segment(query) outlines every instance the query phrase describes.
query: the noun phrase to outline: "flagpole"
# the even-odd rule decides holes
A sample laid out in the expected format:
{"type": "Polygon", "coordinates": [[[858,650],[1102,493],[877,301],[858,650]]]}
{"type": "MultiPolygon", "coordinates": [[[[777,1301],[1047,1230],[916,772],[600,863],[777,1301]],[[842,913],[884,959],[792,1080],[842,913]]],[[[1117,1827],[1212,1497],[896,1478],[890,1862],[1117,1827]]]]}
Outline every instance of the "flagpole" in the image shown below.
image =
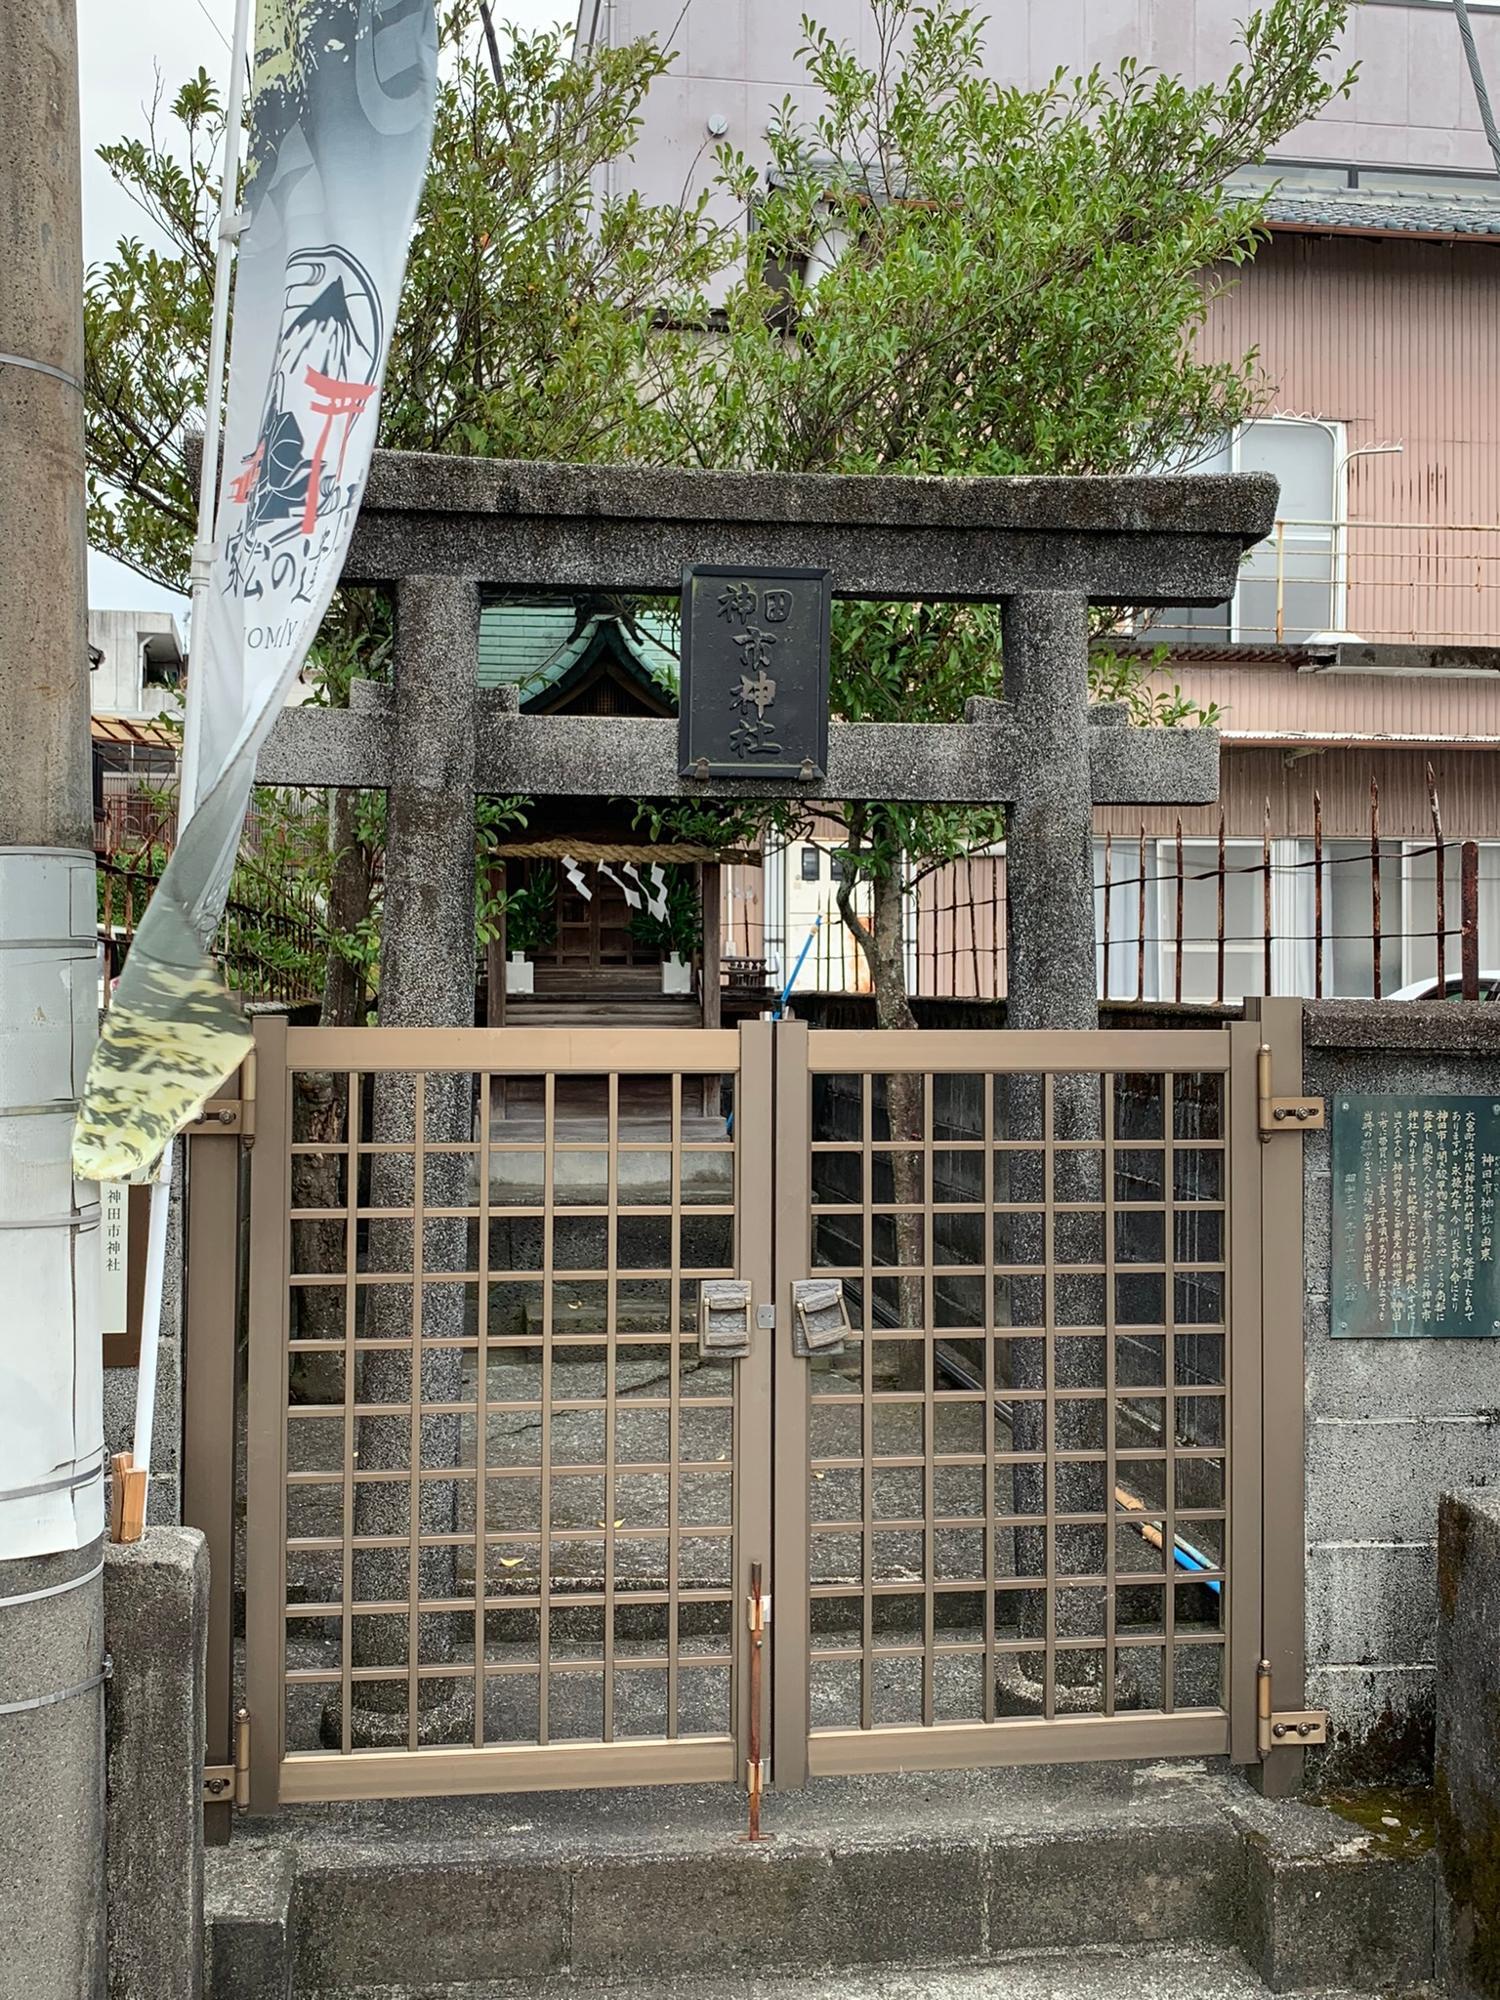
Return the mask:
{"type": "MultiPolygon", "coordinates": [[[[236,0],[231,68],[227,95],[214,288],[205,394],[205,411],[196,536],[192,557],[189,662],[198,645],[215,554],[214,529],[222,423],[229,306],[235,248],[240,231],[238,196],[244,98],[253,0],[236,0]]],[[[153,1438],[174,1142],[167,1144],[158,1180],[151,1189],[136,1398],[127,1495],[117,1494],[111,1507],[116,1540],[137,1539],[144,1521],[153,1438]]],[[[196,808],[202,732],[201,708],[188,697],[179,785],[177,835],[180,839],[196,808]]]]}
{"type": "MultiPolygon", "coordinates": [[[[215,551],[214,533],[224,396],[223,389],[233,262],[241,227],[238,192],[244,94],[253,0],[236,0],[232,65],[226,109],[225,146],[218,220],[218,235],[196,534],[191,571],[191,611],[189,661],[198,636],[199,616],[210,585],[215,551]]],[[[178,814],[179,837],[195,809],[202,732],[201,709],[189,701],[186,712],[178,814]]]]}

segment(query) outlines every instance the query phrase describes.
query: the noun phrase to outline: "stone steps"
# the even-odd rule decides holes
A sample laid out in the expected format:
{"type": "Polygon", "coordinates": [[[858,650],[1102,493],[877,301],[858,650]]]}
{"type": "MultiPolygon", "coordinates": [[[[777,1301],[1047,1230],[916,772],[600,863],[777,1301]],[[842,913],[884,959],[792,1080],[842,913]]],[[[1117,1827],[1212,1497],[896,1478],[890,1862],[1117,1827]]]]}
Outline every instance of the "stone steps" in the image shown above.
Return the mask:
{"type": "MultiPolygon", "coordinates": [[[[762,1974],[718,1980],[678,1980],[604,1987],[566,1982],[519,1983],[512,1981],[442,1989],[446,2000],[753,2000],[770,1993],[782,2000],[1262,2000],[1273,1992],[1234,1952],[1168,1946],[1062,1954],[1041,1953],[965,1966],[913,1967],[851,1975],[846,1969],[809,1975],[762,1974]]],[[[432,1988],[368,1988],[359,2000],[427,2000],[432,1988]]],[[[1388,2000],[1388,1996],[1327,1989],[1304,2000],[1388,2000]]],[[[344,1995],[313,1995],[309,2000],[346,2000],[344,1995]]],[[[1407,2000],[1434,1992],[1411,1988],[1407,2000]]]]}
{"type": "Polygon", "coordinates": [[[700,1981],[682,2000],[744,2000],[757,1991],[899,2000],[921,1992],[1059,1999],[1107,1992],[1176,2000],[1177,1993],[1414,1993],[1433,1974],[1433,1858],[1405,1836],[1372,1835],[1320,1808],[1264,1802],[1224,1769],[1175,1765],[1095,1766],[820,1781],[805,1792],[767,1795],[768,1843],[753,1849],[741,1840],[743,1800],[729,1788],[657,1788],[301,1809],[272,1822],[242,1822],[232,1846],[208,1857],[214,2000],[487,2000],[490,1995],[664,1994],[672,1981],[700,1981]],[[1107,1983],[1127,1965],[1165,1983],[1107,1983]],[[1190,1983],[1210,1963],[1221,1983],[1190,1983]]]}
{"type": "Polygon", "coordinates": [[[506,997],[505,1026],[516,1028],[564,1027],[578,1029],[636,1027],[654,1029],[700,1028],[702,1020],[701,1008],[696,999],[650,992],[629,992],[600,996],[559,991],[506,997]]]}

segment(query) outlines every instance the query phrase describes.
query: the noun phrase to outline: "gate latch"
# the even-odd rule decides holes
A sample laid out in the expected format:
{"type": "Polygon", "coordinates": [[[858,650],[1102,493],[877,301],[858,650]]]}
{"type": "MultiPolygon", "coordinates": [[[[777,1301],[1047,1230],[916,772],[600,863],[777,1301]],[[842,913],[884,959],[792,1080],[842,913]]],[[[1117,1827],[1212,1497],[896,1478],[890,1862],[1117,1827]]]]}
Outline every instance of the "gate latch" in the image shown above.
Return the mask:
{"type": "Polygon", "coordinates": [[[841,1353],[851,1329],[841,1280],[808,1279],[795,1281],[793,1285],[794,1324],[793,1329],[793,1353],[800,1358],[841,1353]]]}
{"type": "Polygon", "coordinates": [[[1258,1049],[1258,1132],[1263,1143],[1277,1133],[1326,1129],[1326,1106],[1323,1098],[1308,1096],[1275,1096],[1272,1092],[1272,1053],[1269,1046],[1263,1045],[1258,1049]]]}
{"type": "Polygon", "coordinates": [[[751,1351],[752,1285],[747,1281],[735,1280],[703,1281],[700,1291],[699,1353],[705,1359],[744,1359],[751,1351]]]}
{"type": "Polygon", "coordinates": [[[1328,1738],[1328,1718],[1325,1710],[1276,1711],[1273,1704],[1272,1671],[1269,1661],[1262,1659],[1257,1668],[1258,1746],[1263,1757],[1276,1748],[1305,1748],[1326,1745],[1328,1738]]]}

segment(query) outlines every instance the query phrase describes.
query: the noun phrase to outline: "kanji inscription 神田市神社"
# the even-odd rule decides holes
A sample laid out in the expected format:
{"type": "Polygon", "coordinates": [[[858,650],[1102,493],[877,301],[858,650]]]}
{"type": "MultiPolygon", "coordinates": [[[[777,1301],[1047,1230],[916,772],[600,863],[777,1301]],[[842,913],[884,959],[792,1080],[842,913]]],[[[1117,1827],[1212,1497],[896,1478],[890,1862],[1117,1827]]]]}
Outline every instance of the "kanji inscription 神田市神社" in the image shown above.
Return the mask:
{"type": "Polygon", "coordinates": [[[820,569],[757,571],[719,566],[686,568],[683,579],[679,762],[684,775],[745,777],[775,772],[807,779],[825,775],[828,756],[828,673],[830,630],[830,572],[820,569]]]}
{"type": "Polygon", "coordinates": [[[1332,1217],[1332,1330],[1335,1337],[1479,1338],[1500,1336],[1500,1279],[1497,1275],[1496,1206],[1500,1190],[1500,1102],[1486,1096],[1385,1097],[1341,1095],[1334,1099],[1332,1217]]]}

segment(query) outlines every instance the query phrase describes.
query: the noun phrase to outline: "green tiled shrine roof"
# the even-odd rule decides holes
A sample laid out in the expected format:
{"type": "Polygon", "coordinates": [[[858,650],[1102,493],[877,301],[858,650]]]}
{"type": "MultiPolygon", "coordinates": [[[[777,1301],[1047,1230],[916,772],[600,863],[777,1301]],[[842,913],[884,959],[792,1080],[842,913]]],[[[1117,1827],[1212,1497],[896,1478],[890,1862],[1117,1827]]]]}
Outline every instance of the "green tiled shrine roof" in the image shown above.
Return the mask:
{"type": "Polygon", "coordinates": [[[626,661],[675,700],[678,684],[676,619],[659,613],[643,613],[637,620],[638,637],[633,637],[621,621],[604,612],[588,618],[576,635],[577,609],[573,602],[527,602],[483,606],[480,619],[478,680],[481,687],[517,686],[523,703],[560,681],[583,657],[603,627],[614,625],[614,636],[626,661]]]}

